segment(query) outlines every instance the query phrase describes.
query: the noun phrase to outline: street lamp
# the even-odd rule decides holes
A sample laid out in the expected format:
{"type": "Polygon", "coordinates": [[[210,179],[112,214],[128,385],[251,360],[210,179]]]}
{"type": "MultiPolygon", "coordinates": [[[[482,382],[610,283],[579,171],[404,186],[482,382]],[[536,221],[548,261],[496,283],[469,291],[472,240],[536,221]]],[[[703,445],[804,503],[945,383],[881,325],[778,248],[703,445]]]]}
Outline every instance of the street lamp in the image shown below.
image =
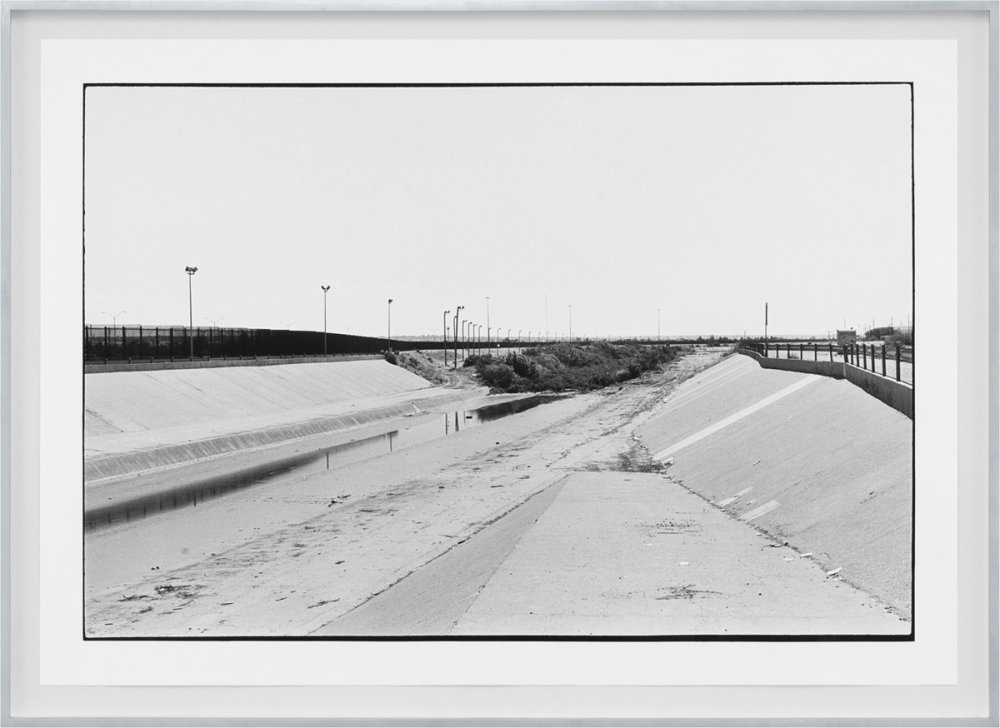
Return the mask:
{"type": "Polygon", "coordinates": [[[391,345],[391,304],[393,303],[393,299],[389,298],[387,306],[387,340],[388,352],[391,353],[392,352],[391,345]]]}
{"type": "Polygon", "coordinates": [[[454,352],[454,357],[453,368],[457,370],[459,334],[459,317],[460,313],[464,308],[464,306],[457,306],[454,318],[455,345],[454,352]]]}
{"type": "Polygon", "coordinates": [[[447,351],[448,347],[447,338],[447,317],[451,310],[446,310],[443,314],[443,340],[444,362],[444,366],[447,367],[447,351]]]}
{"type": "Polygon", "coordinates": [[[320,285],[323,292],[324,306],[324,323],[323,334],[324,332],[323,341],[323,353],[325,357],[327,354],[327,296],[330,286],[328,285],[320,285]]]}
{"type": "Polygon", "coordinates": [[[481,323],[477,327],[477,351],[480,355],[482,352],[482,339],[481,334],[483,326],[481,323]]]}
{"type": "Polygon", "coordinates": [[[187,266],[185,270],[189,277],[189,328],[188,333],[190,348],[190,357],[193,361],[193,307],[192,284],[192,278],[199,268],[195,267],[187,266]]]}
{"type": "Polygon", "coordinates": [[[489,347],[490,339],[490,317],[489,306],[490,296],[485,297],[486,303],[486,316],[487,338],[487,344],[489,347]]]}

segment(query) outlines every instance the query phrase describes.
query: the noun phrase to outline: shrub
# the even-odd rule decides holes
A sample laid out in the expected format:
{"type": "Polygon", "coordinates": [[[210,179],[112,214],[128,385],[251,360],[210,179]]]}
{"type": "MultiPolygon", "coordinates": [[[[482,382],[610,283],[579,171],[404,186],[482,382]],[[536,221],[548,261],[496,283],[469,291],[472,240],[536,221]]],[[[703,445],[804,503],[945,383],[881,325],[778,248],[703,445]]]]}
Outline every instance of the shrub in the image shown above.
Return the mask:
{"type": "Polygon", "coordinates": [[[480,375],[484,383],[491,387],[502,389],[507,389],[512,384],[514,373],[512,368],[505,364],[500,363],[486,365],[481,372],[480,375]]]}
{"type": "Polygon", "coordinates": [[[396,355],[393,351],[389,351],[384,354],[385,361],[389,362],[389,363],[394,365],[398,365],[398,360],[396,355]]]}
{"type": "Polygon", "coordinates": [[[537,379],[537,367],[534,361],[522,354],[514,353],[509,353],[504,362],[513,369],[514,373],[521,377],[532,379],[537,379]]]}

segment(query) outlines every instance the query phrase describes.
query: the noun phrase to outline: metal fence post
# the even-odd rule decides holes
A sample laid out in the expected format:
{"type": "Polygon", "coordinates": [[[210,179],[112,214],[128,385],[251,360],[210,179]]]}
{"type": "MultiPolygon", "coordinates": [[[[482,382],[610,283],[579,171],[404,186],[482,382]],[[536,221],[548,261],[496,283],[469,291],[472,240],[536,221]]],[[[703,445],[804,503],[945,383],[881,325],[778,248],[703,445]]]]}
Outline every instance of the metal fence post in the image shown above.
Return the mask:
{"type": "Polygon", "coordinates": [[[885,346],[883,343],[882,350],[881,362],[882,366],[882,376],[886,376],[886,363],[885,346]]]}
{"type": "Polygon", "coordinates": [[[896,377],[896,382],[901,381],[901,373],[900,368],[901,356],[901,352],[900,345],[897,343],[895,346],[896,377]]]}

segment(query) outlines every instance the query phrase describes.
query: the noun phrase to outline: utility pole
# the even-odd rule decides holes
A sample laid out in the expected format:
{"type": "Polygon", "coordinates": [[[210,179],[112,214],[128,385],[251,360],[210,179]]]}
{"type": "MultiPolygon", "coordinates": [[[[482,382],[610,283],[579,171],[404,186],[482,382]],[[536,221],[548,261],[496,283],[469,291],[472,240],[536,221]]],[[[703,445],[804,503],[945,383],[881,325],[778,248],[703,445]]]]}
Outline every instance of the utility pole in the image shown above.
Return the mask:
{"type": "Polygon", "coordinates": [[[486,316],[487,338],[487,344],[489,347],[490,339],[490,311],[489,307],[490,297],[486,296],[485,298],[486,302],[486,316]]]}
{"type": "Polygon", "coordinates": [[[768,304],[769,303],[765,302],[765,344],[768,339],[768,304]]]}
{"type": "Polygon", "coordinates": [[[321,289],[323,290],[324,306],[324,326],[323,330],[324,334],[323,339],[323,353],[325,357],[327,354],[327,294],[330,288],[330,285],[321,285],[321,289]]]}

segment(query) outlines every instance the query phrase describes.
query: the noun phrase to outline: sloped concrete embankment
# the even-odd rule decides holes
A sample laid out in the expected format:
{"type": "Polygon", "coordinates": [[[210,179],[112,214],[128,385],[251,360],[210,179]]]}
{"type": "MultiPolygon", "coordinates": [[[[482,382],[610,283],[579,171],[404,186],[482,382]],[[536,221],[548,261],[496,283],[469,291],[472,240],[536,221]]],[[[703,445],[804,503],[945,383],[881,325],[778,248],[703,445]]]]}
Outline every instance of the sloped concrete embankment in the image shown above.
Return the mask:
{"type": "Polygon", "coordinates": [[[752,524],[818,561],[825,569],[884,601],[905,619],[911,616],[913,481],[912,461],[913,421],[846,381],[810,374],[764,369],[747,357],[733,357],[688,381],[664,402],[660,414],[635,432],[657,461],[667,464],[669,477],[736,518],[752,524]]]}
{"type": "Polygon", "coordinates": [[[914,389],[911,384],[897,381],[851,364],[834,361],[813,361],[797,359],[784,359],[765,357],[751,350],[739,349],[738,353],[753,359],[763,368],[817,374],[838,379],[846,379],[874,397],[912,419],[914,415],[914,389]]]}
{"type": "Polygon", "coordinates": [[[462,399],[459,392],[435,389],[424,379],[384,361],[352,361],[249,368],[123,372],[87,375],[85,385],[85,480],[89,482],[271,445],[403,416],[462,399]]]}

